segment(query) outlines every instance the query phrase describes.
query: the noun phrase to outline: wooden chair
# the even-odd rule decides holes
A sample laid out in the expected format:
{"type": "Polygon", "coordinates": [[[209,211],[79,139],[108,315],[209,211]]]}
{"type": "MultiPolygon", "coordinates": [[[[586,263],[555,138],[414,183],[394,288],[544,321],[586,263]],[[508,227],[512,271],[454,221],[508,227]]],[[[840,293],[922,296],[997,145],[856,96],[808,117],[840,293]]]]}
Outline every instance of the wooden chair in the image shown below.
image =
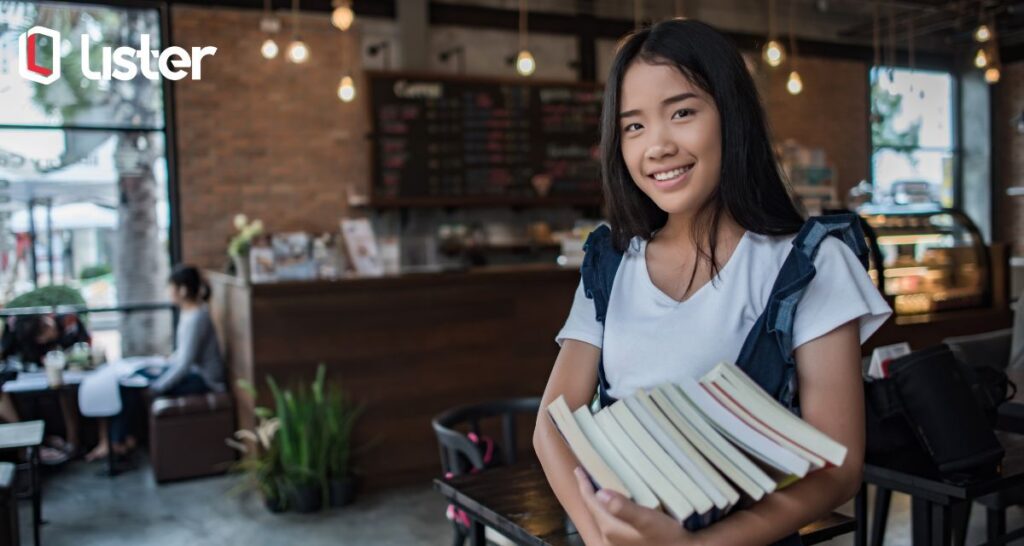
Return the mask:
{"type": "MultiPolygon", "coordinates": [[[[495,440],[500,450],[500,460],[502,464],[513,464],[517,461],[518,441],[516,420],[519,415],[536,415],[540,406],[540,398],[520,398],[494,401],[454,408],[438,415],[431,422],[439,443],[441,464],[443,475],[447,477],[458,476],[468,472],[483,472],[487,467],[479,444],[469,438],[470,432],[480,439],[482,433],[481,422],[490,419],[501,419],[501,437],[495,440]]],[[[461,546],[468,535],[468,530],[457,521],[453,521],[454,536],[452,545],[461,546]]]]}

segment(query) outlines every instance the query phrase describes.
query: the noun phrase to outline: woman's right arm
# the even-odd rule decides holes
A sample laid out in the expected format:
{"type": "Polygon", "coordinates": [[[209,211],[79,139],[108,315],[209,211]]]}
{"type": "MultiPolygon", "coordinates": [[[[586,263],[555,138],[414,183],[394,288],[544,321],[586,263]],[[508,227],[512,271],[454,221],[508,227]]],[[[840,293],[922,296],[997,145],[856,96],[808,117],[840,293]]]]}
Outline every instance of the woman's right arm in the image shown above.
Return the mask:
{"type": "Polygon", "coordinates": [[[593,397],[597,383],[597,370],[601,349],[587,343],[566,338],[559,353],[545,389],[533,436],[533,445],[552,489],[587,545],[598,546],[603,544],[598,528],[580,496],[579,487],[574,476],[574,470],[579,464],[569,449],[548,416],[546,406],[560,395],[564,396],[569,407],[573,409],[589,404],[593,397]]]}

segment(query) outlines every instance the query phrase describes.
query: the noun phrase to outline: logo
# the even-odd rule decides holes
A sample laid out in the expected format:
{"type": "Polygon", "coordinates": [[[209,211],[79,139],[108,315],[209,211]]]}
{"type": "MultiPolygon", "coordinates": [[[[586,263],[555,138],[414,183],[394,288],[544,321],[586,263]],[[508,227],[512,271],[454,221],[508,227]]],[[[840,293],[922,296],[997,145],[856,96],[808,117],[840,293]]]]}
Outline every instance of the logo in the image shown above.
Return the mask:
{"type": "MultiPolygon", "coordinates": [[[[192,80],[200,80],[202,73],[202,61],[205,57],[215,55],[217,47],[192,47],[190,52],[183,47],[174,46],[161,50],[150,49],[151,39],[149,34],[140,35],[140,50],[127,46],[114,48],[106,46],[102,47],[96,56],[98,63],[98,70],[92,66],[92,46],[89,35],[83,34],[81,38],[81,73],[86,79],[94,81],[108,81],[115,79],[122,81],[132,80],[140,74],[147,79],[156,80],[161,77],[174,81],[181,80],[190,75],[192,80]]],[[[19,37],[19,74],[30,81],[48,85],[61,77],[61,36],[59,32],[37,25],[19,37]],[[38,36],[44,36],[50,39],[51,60],[48,67],[40,63],[38,36]]]]}
{"type": "Polygon", "coordinates": [[[61,37],[58,31],[39,26],[35,26],[19,36],[19,72],[21,76],[31,81],[46,85],[50,84],[60,78],[61,72],[61,37]],[[38,36],[48,37],[50,41],[50,69],[40,64],[38,36]]]}

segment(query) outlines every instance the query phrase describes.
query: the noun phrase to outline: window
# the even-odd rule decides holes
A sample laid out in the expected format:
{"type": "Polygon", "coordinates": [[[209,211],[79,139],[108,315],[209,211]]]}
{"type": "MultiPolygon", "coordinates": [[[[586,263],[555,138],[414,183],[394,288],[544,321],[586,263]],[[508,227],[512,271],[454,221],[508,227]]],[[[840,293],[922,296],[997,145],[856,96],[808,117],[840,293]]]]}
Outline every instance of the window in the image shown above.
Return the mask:
{"type": "MultiPolygon", "coordinates": [[[[127,300],[118,297],[118,264],[144,264],[147,260],[135,253],[118,254],[119,230],[133,230],[135,235],[157,237],[149,242],[159,254],[156,275],[163,277],[168,261],[168,210],[162,82],[139,77],[129,81],[93,81],[82,77],[80,35],[89,35],[94,49],[106,45],[138,47],[141,34],[149,34],[155,49],[160,39],[159,14],[156,10],[48,3],[0,1],[0,255],[0,303],[34,287],[50,284],[70,284],[81,289],[89,305],[106,306],[127,300]],[[37,24],[61,32],[61,78],[47,86],[23,79],[18,72],[18,35],[37,24]],[[120,216],[143,213],[141,219],[120,216]]],[[[163,292],[154,294],[147,301],[163,300],[163,292]]],[[[40,37],[40,50],[51,46],[40,37]]]]}
{"type": "MultiPolygon", "coordinates": [[[[48,285],[67,285],[79,290],[89,306],[98,307],[166,300],[165,283],[170,261],[168,179],[166,144],[164,81],[139,77],[129,80],[91,80],[82,75],[82,35],[89,36],[91,69],[98,69],[101,47],[141,47],[142,35],[149,35],[150,49],[161,48],[160,11],[150,8],[0,0],[0,305],[29,290],[48,285]],[[19,36],[36,25],[60,32],[60,78],[47,86],[27,80],[19,74],[19,36]]],[[[121,336],[137,338],[142,344],[133,348],[130,338],[120,343],[128,354],[159,351],[166,344],[153,345],[144,338],[166,339],[150,317],[136,316],[115,328],[121,336]]],[[[50,67],[51,38],[37,34],[37,48],[45,67],[50,67]]],[[[89,319],[116,325],[116,317],[92,315],[89,319]]],[[[93,331],[104,327],[93,323],[93,331]]]]}
{"type": "Polygon", "coordinates": [[[950,73],[882,67],[877,67],[871,72],[872,130],[872,168],[876,203],[896,204],[933,203],[952,208],[954,202],[954,170],[955,154],[953,134],[953,79],[950,73]]]}

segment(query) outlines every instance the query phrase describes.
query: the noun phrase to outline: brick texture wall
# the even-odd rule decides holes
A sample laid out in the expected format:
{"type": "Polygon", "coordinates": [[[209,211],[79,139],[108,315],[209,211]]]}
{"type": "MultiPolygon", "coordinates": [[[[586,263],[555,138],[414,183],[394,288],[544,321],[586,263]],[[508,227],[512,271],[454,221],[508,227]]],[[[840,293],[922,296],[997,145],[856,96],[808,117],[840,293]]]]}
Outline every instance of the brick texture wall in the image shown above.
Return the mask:
{"type": "MultiPolygon", "coordinates": [[[[183,80],[175,84],[175,98],[183,259],[203,267],[219,268],[224,264],[226,243],[233,232],[232,217],[239,212],[262,219],[269,231],[305,230],[316,231],[336,230],[338,219],[348,213],[347,192],[349,186],[364,194],[369,180],[368,115],[364,92],[348,105],[337,100],[336,89],[345,62],[352,70],[359,91],[366,88],[360,76],[362,61],[354,44],[361,43],[358,24],[345,36],[330,26],[326,13],[301,15],[302,36],[312,51],[312,61],[299,67],[283,60],[286,37],[290,35],[290,18],[286,16],[278,41],[283,52],[271,62],[260,57],[259,48],[266,36],[259,31],[260,11],[177,6],[171,9],[175,43],[184,47],[214,45],[219,52],[204,61],[202,81],[183,80]]],[[[823,147],[836,169],[840,196],[869,173],[866,66],[860,62],[802,57],[800,66],[805,88],[802,94],[794,97],[785,92],[787,69],[769,70],[762,67],[758,81],[776,140],[792,138],[806,146],[823,147]]],[[[562,65],[575,53],[558,50],[566,59],[544,59],[545,64],[562,65]]],[[[493,45],[495,59],[505,52],[505,46],[493,45]]],[[[467,73],[484,72],[467,65],[467,73]]],[[[486,41],[478,47],[492,47],[486,41]]]]}
{"type": "Polygon", "coordinates": [[[326,15],[301,15],[302,38],[311,49],[311,60],[303,66],[284,61],[284,49],[290,32],[289,17],[277,37],[281,52],[276,59],[267,61],[258,53],[265,36],[259,31],[259,10],[234,10],[173,6],[172,13],[174,43],[183,47],[216,45],[218,52],[205,60],[201,81],[181,80],[175,84],[175,99],[183,260],[205,267],[219,268],[224,264],[226,243],[233,233],[232,218],[238,212],[262,219],[269,231],[334,231],[347,208],[347,186],[366,187],[369,160],[364,139],[368,126],[363,93],[350,103],[342,103],[335,93],[346,62],[356,77],[357,90],[363,89],[354,49],[357,37],[331,28],[326,15]]]}
{"type": "Polygon", "coordinates": [[[870,138],[868,118],[868,67],[862,62],[837,59],[802,57],[799,61],[799,71],[804,87],[801,94],[793,96],[786,91],[789,69],[784,66],[770,70],[761,65],[758,82],[767,115],[777,143],[792,137],[803,146],[824,148],[829,162],[836,168],[835,186],[842,201],[849,189],[870,175],[870,138]]]}
{"type": "Polygon", "coordinates": [[[1024,256],[1024,197],[1010,197],[1006,195],[1006,188],[1013,186],[1024,186],[1024,135],[1017,132],[1015,120],[1024,112],[1024,61],[1005,65],[1000,83],[993,87],[993,148],[995,189],[994,194],[996,219],[995,232],[995,239],[1015,244],[1012,251],[1015,256],[1024,256]]]}

